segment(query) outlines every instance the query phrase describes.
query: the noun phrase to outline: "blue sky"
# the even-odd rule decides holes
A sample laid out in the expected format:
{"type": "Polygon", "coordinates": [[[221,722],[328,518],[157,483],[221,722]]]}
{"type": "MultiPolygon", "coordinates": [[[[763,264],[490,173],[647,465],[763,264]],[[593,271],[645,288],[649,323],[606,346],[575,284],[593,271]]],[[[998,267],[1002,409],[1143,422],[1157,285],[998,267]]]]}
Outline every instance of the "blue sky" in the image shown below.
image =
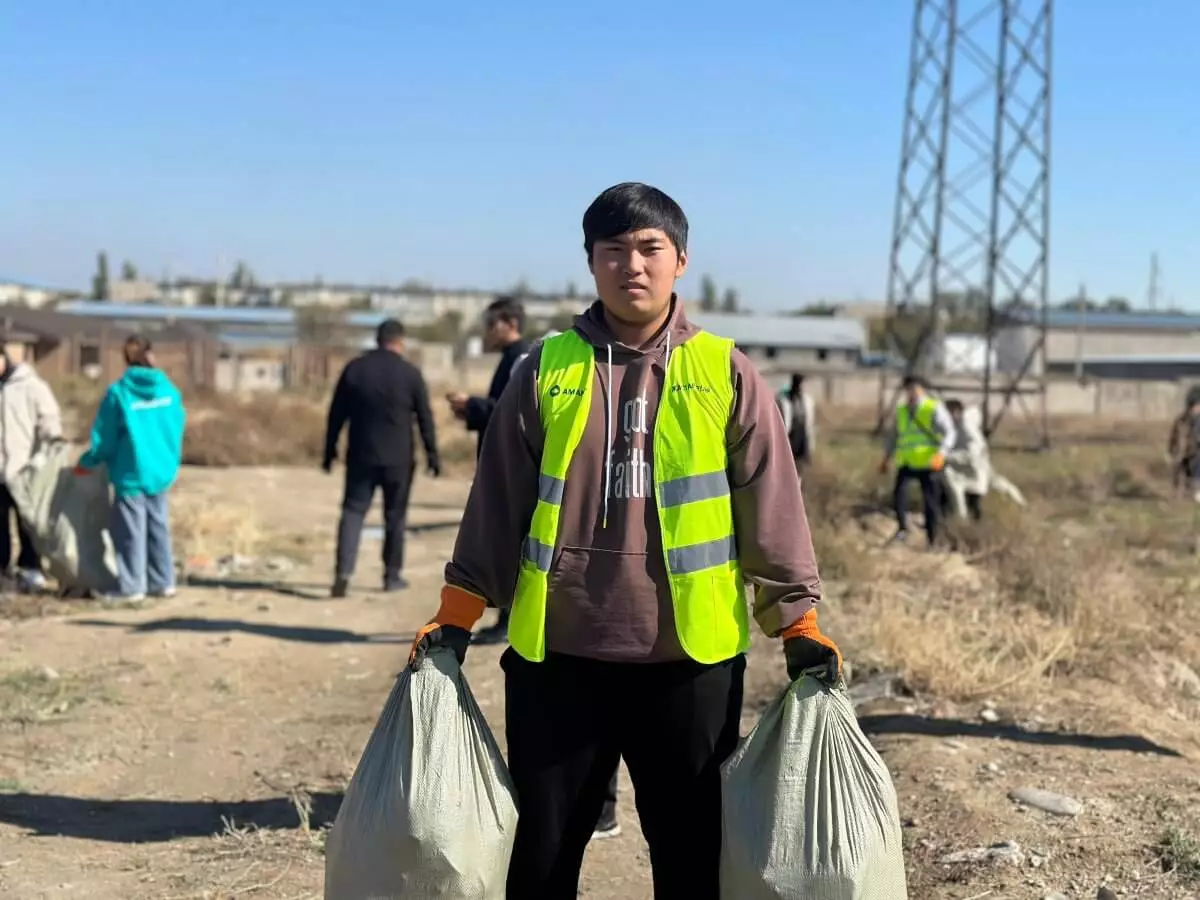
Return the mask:
{"type": "MultiPolygon", "coordinates": [[[[523,278],[542,289],[589,285],[578,225],[583,210],[600,188],[627,178],[655,183],[682,203],[692,223],[690,290],[705,271],[757,309],[791,308],[823,298],[872,299],[884,296],[912,6],[899,0],[849,2],[664,0],[656,4],[567,4],[545,0],[405,2],[92,2],[61,0],[0,6],[0,54],[6,73],[0,104],[6,138],[0,142],[0,274],[40,283],[84,287],[101,248],[153,275],[212,275],[244,258],[261,278],[398,282],[412,276],[448,286],[503,287],[523,278]]],[[[1200,310],[1200,54],[1200,3],[1160,0],[1142,6],[1108,0],[1060,0],[1056,7],[1052,294],[1065,297],[1084,279],[1092,294],[1145,298],[1150,252],[1161,255],[1163,298],[1200,310]]]]}

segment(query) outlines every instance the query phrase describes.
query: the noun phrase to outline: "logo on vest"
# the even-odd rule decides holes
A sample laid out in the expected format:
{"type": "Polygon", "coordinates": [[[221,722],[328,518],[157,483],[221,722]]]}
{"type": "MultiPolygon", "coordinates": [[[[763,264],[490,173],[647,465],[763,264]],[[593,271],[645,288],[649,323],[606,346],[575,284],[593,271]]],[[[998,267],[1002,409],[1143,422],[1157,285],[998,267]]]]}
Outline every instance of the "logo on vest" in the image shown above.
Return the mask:
{"type": "Polygon", "coordinates": [[[693,391],[701,393],[712,393],[713,389],[711,386],[688,382],[689,383],[677,384],[672,386],[672,392],[693,391]]]}
{"type": "Polygon", "coordinates": [[[561,395],[572,396],[583,396],[585,392],[583,388],[564,388],[557,384],[551,386],[548,392],[549,397],[554,398],[561,395]]]}

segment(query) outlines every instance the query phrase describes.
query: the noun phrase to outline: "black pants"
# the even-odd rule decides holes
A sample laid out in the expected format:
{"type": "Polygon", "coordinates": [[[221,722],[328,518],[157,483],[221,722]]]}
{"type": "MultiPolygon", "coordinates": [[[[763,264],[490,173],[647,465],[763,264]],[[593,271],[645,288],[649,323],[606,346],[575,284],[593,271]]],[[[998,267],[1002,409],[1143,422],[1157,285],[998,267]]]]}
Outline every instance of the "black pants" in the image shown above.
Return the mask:
{"type": "Polygon", "coordinates": [[[398,576],[403,568],[405,522],[414,470],[413,465],[402,467],[386,467],[349,464],[346,470],[341,516],[338,531],[336,558],[336,574],[338,578],[350,578],[355,570],[362,530],[365,518],[377,487],[383,491],[384,537],[382,553],[385,578],[398,576]]]}
{"type": "Polygon", "coordinates": [[[22,570],[41,571],[40,556],[34,545],[31,535],[17,512],[14,500],[6,485],[0,485],[0,572],[7,572],[11,563],[12,539],[11,527],[12,521],[16,519],[19,550],[17,565],[22,570]]]}
{"type": "Polygon", "coordinates": [[[939,474],[929,469],[915,469],[907,467],[900,467],[896,474],[893,496],[893,505],[899,530],[905,533],[908,529],[907,501],[909,482],[914,480],[919,483],[922,495],[925,520],[925,530],[929,543],[933,544],[937,536],[941,507],[941,487],[939,474]]]}
{"type": "Polygon", "coordinates": [[[542,663],[527,663],[510,648],[501,659],[506,675],[506,718],[509,761],[520,812],[507,886],[508,897],[542,900],[576,900],[582,858],[606,799],[614,770],[623,757],[634,784],[637,810],[650,853],[656,900],[718,900],[722,821],[719,767],[736,748],[743,694],[744,656],[710,667],[691,662],[652,664],[606,663],[552,654],[542,663]]]}

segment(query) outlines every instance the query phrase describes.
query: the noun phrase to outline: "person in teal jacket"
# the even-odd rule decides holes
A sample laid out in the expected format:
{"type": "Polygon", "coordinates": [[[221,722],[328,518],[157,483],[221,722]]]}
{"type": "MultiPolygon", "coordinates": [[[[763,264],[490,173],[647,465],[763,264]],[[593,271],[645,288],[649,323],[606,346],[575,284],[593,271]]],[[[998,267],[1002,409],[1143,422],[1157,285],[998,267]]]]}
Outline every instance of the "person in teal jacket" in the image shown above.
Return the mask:
{"type": "Polygon", "coordinates": [[[128,368],[122,378],[111,385],[100,406],[92,428],[90,448],[80,460],[78,470],[87,471],[105,464],[115,495],[111,533],[118,560],[119,599],[130,601],[143,600],[148,593],[154,596],[172,596],[175,591],[175,575],[166,497],[179,472],[186,415],[180,393],[164,372],[155,368],[150,340],[135,335],[127,340],[123,349],[128,368]]]}

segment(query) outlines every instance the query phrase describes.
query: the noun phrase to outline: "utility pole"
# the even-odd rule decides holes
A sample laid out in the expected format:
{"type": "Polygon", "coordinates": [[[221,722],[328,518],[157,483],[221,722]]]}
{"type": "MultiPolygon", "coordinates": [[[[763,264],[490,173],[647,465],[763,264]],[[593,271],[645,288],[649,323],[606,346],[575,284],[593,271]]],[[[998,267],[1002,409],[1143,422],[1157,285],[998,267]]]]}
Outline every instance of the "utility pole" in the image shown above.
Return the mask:
{"type": "Polygon", "coordinates": [[[1148,307],[1151,312],[1156,312],[1158,308],[1158,303],[1160,296],[1160,269],[1159,264],[1158,255],[1155,251],[1151,256],[1149,283],[1147,294],[1147,301],[1148,307]]]}
{"type": "Polygon", "coordinates": [[[1080,284],[1077,301],[1076,338],[1075,367],[1075,376],[1077,380],[1082,381],[1084,377],[1084,368],[1083,357],[1089,303],[1085,284],[1080,284]]]}

